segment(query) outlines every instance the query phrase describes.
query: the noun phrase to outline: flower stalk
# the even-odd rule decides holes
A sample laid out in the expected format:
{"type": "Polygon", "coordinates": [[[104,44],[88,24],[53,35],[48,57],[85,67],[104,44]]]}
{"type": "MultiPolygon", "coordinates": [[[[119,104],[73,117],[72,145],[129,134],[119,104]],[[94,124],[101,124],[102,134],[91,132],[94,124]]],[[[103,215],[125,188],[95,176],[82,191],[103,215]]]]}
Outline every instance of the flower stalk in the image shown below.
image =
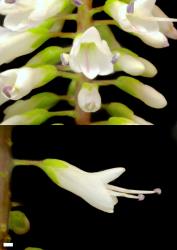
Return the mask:
{"type": "Polygon", "coordinates": [[[6,240],[8,236],[8,225],[10,206],[10,193],[9,186],[12,167],[12,161],[10,149],[11,143],[11,132],[12,128],[11,126],[7,127],[0,126],[0,131],[0,250],[4,250],[3,244],[6,240]]]}
{"type": "MultiPolygon", "coordinates": [[[[92,13],[90,12],[92,9],[92,0],[83,0],[83,4],[78,9],[77,27],[77,31],[78,33],[83,32],[92,25],[92,13]]],[[[81,125],[86,125],[90,123],[91,116],[90,113],[85,113],[87,112],[82,111],[77,101],[76,102],[75,110],[76,112],[76,124],[81,125]]],[[[82,83],[80,80],[78,80],[76,92],[75,96],[76,100],[79,100],[78,99],[78,95],[80,91],[82,83]]]]}

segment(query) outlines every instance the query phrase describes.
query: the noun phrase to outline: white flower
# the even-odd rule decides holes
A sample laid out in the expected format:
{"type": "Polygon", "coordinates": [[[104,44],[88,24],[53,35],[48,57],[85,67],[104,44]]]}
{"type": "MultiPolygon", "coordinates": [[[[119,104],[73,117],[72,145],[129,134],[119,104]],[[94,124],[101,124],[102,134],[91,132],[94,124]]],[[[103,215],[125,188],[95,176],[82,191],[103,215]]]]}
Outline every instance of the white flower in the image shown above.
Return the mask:
{"type": "Polygon", "coordinates": [[[0,13],[6,15],[4,22],[4,26],[9,29],[15,31],[23,31],[36,26],[38,25],[47,19],[51,17],[55,16],[59,13],[65,8],[68,3],[68,0],[61,0],[63,1],[55,0],[17,0],[12,3],[8,3],[3,0],[1,1],[0,2],[0,13]]]}
{"type": "Polygon", "coordinates": [[[57,76],[57,70],[52,66],[45,66],[47,65],[36,68],[24,67],[16,69],[12,69],[5,71],[0,74],[0,105],[9,100],[17,100],[23,97],[29,93],[33,89],[39,87],[43,85],[47,82],[50,81],[50,77],[53,78],[57,76]],[[50,75],[49,79],[47,76],[50,75]]]}
{"type": "Polygon", "coordinates": [[[0,65],[11,62],[11,61],[20,56],[28,54],[32,52],[36,49],[45,41],[49,38],[49,34],[44,30],[42,31],[38,30],[38,33],[31,30],[32,31],[18,32],[14,32],[2,27],[0,27],[0,65]]]}
{"type": "Polygon", "coordinates": [[[81,109],[85,112],[95,112],[99,110],[101,106],[101,97],[99,93],[98,88],[95,84],[84,83],[80,91],[79,90],[78,99],[78,103],[81,109]]]}
{"type": "Polygon", "coordinates": [[[113,65],[111,61],[113,56],[110,50],[106,41],[102,40],[99,33],[95,27],[91,27],[84,32],[84,33],[79,36],[75,38],[70,54],[69,63],[72,70],[76,72],[81,73],[82,72],[86,77],[90,79],[94,79],[97,75],[107,75],[113,73],[113,65]]]}
{"type": "Polygon", "coordinates": [[[49,159],[39,162],[39,164],[34,163],[36,165],[45,171],[48,176],[58,185],[63,188],[79,196],[91,205],[96,208],[108,213],[114,213],[114,207],[118,201],[118,197],[123,197],[136,199],[141,200],[145,199],[143,194],[161,193],[161,189],[156,189],[152,191],[147,191],[131,190],[107,184],[118,178],[122,173],[126,172],[124,168],[116,168],[110,169],[103,171],[91,173],[86,172],[64,161],[51,159],[49,159]]]}
{"type": "Polygon", "coordinates": [[[157,0],[137,0],[129,5],[123,2],[116,0],[108,0],[105,6],[105,11],[117,21],[121,28],[125,31],[133,33],[137,36],[147,44],[153,47],[158,48],[166,47],[169,45],[167,37],[174,38],[172,39],[177,39],[177,32],[173,25],[172,21],[177,21],[177,19],[168,18],[155,4],[157,0]]]}

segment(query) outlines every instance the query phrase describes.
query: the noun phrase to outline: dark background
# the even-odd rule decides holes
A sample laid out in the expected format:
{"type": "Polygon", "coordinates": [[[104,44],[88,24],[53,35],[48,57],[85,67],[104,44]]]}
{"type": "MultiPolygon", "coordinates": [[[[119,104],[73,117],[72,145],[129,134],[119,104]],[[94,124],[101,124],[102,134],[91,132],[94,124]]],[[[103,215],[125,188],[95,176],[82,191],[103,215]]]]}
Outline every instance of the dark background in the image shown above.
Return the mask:
{"type": "Polygon", "coordinates": [[[157,195],[147,196],[145,200],[141,202],[123,198],[118,199],[120,204],[116,205],[114,214],[107,214],[92,207],[78,197],[64,190],[57,186],[40,170],[32,166],[17,166],[13,172],[11,190],[12,188],[12,199],[23,204],[21,210],[25,212],[31,223],[31,231],[24,236],[16,236],[11,233],[15,250],[22,250],[27,246],[37,246],[47,250],[53,250],[63,248],[67,249],[104,248],[110,249],[117,248],[121,250],[128,248],[137,249],[141,249],[145,247],[152,249],[159,249],[167,244],[169,249],[173,246],[176,221],[176,208],[175,199],[176,195],[175,176],[175,170],[177,161],[176,156],[177,145],[175,143],[169,130],[151,127],[145,129],[142,127],[86,127],[60,127],[56,126],[50,127],[39,126],[22,127],[18,126],[13,129],[13,154],[15,158],[22,159],[29,159],[38,160],[48,158],[56,158],[64,160],[86,171],[94,172],[114,167],[126,167],[126,172],[113,183],[123,187],[138,189],[153,189],[157,187],[162,188],[162,196],[157,195]]]}
{"type": "MultiPolygon", "coordinates": [[[[136,77],[141,81],[154,87],[165,96],[168,102],[168,106],[166,108],[158,110],[149,107],[140,101],[118,89],[112,86],[110,87],[105,87],[101,89],[101,94],[103,102],[106,103],[113,101],[122,102],[134,110],[135,114],[143,117],[150,122],[160,125],[174,125],[177,119],[177,97],[176,99],[177,92],[176,69],[177,41],[169,39],[170,47],[162,49],[157,49],[147,46],[139,39],[121,30],[117,27],[114,27],[113,30],[120,43],[125,47],[130,49],[145,58],[151,61],[158,69],[157,77],[151,78],[136,77]]],[[[69,39],[60,39],[52,39],[47,42],[36,51],[29,55],[16,59],[12,63],[0,66],[0,71],[2,71],[11,68],[23,66],[31,57],[44,48],[50,45],[68,46],[72,41],[69,39]]],[[[28,98],[33,95],[42,91],[49,91],[60,94],[65,94],[70,81],[60,78],[54,80],[42,88],[33,91],[27,96],[24,98],[28,98]]],[[[172,0],[168,1],[164,0],[158,0],[157,3],[168,16],[177,18],[177,0],[172,0]]],[[[49,124],[56,122],[64,122],[67,124],[73,124],[72,118],[64,118],[66,119],[61,118],[52,118],[46,123],[49,124]]],[[[107,119],[108,115],[104,111],[99,111],[93,115],[93,120],[107,119]]],[[[63,31],[72,31],[76,29],[75,22],[67,21],[63,31]]],[[[71,109],[71,108],[66,102],[60,102],[53,110],[71,109]]],[[[13,102],[10,102],[3,105],[0,110],[1,114],[0,120],[3,118],[3,109],[13,102]]],[[[101,5],[106,1],[102,0],[93,2],[95,7],[101,5]]],[[[94,18],[110,18],[104,14],[99,14],[94,18]]],[[[116,75],[126,75],[122,72],[116,75]]]]}

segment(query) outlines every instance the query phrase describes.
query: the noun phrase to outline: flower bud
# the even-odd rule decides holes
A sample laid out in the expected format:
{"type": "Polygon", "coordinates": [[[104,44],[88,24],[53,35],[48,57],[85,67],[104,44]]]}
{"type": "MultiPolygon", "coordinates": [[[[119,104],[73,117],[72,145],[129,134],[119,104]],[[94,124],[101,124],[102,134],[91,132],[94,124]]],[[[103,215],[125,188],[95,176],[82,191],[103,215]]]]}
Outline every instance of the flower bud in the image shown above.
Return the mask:
{"type": "Polygon", "coordinates": [[[127,93],[141,100],[142,101],[147,105],[153,108],[158,108],[156,109],[164,108],[167,104],[165,97],[153,88],[152,87],[142,83],[139,81],[133,78],[130,77],[126,77],[122,76],[124,77],[120,77],[117,79],[117,83],[115,85],[127,93]]]}
{"type": "Polygon", "coordinates": [[[104,105],[105,110],[112,116],[115,117],[119,117],[126,118],[133,121],[133,122],[137,123],[141,125],[151,125],[153,124],[149,122],[140,117],[136,116],[132,110],[130,109],[125,105],[121,103],[112,102],[112,103],[104,105]]]}
{"type": "Polygon", "coordinates": [[[17,101],[11,105],[7,107],[4,111],[5,116],[4,119],[5,120],[13,116],[17,115],[30,111],[34,109],[45,109],[47,110],[54,106],[58,102],[60,98],[55,94],[47,92],[42,92],[44,93],[40,93],[33,96],[29,99],[25,100],[21,100],[17,101]]]}
{"type": "Polygon", "coordinates": [[[81,109],[85,112],[95,112],[99,110],[101,106],[101,97],[98,91],[98,86],[94,84],[86,83],[84,83],[78,95],[78,103],[81,109]]]}
{"type": "Polygon", "coordinates": [[[41,51],[29,60],[27,64],[25,65],[31,67],[35,67],[46,64],[54,65],[59,63],[60,59],[60,56],[63,50],[62,48],[55,46],[50,46],[41,51]]]}
{"type": "Polygon", "coordinates": [[[30,225],[29,221],[24,213],[20,211],[11,211],[10,213],[9,222],[9,226],[10,230],[11,230],[15,233],[19,235],[25,234],[29,231],[30,227],[30,225]]]}
{"type": "Polygon", "coordinates": [[[41,124],[51,117],[50,113],[46,110],[42,109],[34,109],[36,110],[29,111],[22,114],[16,115],[13,116],[3,121],[0,125],[39,125],[41,124]]]}

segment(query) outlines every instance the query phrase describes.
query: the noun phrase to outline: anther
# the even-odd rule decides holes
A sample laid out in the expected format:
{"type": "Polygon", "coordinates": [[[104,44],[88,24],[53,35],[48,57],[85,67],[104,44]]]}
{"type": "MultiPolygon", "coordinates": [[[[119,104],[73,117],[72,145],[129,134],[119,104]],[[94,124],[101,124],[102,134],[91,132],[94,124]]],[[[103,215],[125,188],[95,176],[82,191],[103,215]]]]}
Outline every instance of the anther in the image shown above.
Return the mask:
{"type": "Polygon", "coordinates": [[[83,5],[83,1],[81,0],[73,0],[74,5],[76,5],[78,7],[82,5],[83,5]]]}
{"type": "Polygon", "coordinates": [[[162,191],[160,188],[156,188],[155,190],[154,188],[154,192],[159,195],[161,195],[162,191]]]}

